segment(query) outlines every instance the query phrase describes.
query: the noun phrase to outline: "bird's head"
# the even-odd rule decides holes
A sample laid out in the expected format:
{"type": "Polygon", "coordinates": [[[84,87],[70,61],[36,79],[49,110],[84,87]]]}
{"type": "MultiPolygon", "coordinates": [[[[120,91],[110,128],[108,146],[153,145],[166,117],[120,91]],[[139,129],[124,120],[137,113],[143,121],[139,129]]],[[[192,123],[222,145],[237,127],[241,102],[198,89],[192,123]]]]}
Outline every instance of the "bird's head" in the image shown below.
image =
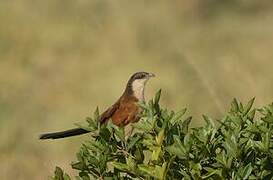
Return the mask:
{"type": "Polygon", "coordinates": [[[138,72],[134,74],[133,74],[130,78],[127,84],[127,88],[126,89],[127,93],[131,93],[137,98],[141,100],[144,100],[144,92],[145,86],[147,82],[150,78],[154,77],[156,76],[152,73],[144,72],[138,72]]]}

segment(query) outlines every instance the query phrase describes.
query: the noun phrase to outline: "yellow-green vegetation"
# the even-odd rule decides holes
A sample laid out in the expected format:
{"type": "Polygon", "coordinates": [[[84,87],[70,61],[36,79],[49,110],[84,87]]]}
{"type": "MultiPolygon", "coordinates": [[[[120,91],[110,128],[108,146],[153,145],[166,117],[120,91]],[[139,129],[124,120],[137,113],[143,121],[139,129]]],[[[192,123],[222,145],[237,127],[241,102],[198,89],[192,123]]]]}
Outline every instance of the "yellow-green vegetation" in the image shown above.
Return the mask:
{"type": "Polygon", "coordinates": [[[156,73],[157,77],[148,84],[147,97],[161,87],[165,93],[161,103],[172,109],[179,107],[188,107],[189,113],[193,116],[192,125],[203,124],[197,120],[205,113],[217,118],[224,114],[232,97],[237,97],[245,101],[253,96],[257,97],[257,106],[271,102],[273,98],[273,60],[273,5],[271,1],[250,0],[184,0],[176,1],[152,0],[148,1],[72,0],[49,0],[45,1],[23,0],[0,0],[0,155],[1,161],[0,179],[44,179],[51,174],[55,165],[61,166],[70,174],[70,159],[86,136],[54,141],[38,142],[38,135],[43,132],[70,129],[75,122],[79,122],[93,109],[97,106],[102,110],[115,101],[122,92],[128,78],[134,72],[142,70],[156,73]]]}
{"type": "MultiPolygon", "coordinates": [[[[84,128],[90,130],[93,137],[84,143],[77,154],[77,161],[72,163],[72,168],[78,170],[78,175],[76,179],[88,180],[93,179],[152,179],[164,180],[181,179],[189,180],[194,179],[218,179],[222,180],[229,179],[239,180],[244,179],[273,179],[273,103],[260,109],[252,108],[254,102],[254,98],[244,105],[235,99],[233,101],[229,113],[215,124],[216,121],[204,115],[203,118],[206,124],[202,127],[192,129],[188,128],[191,121],[191,117],[184,117],[186,110],[184,109],[176,113],[165,108],[161,108],[159,104],[161,92],[160,90],[153,99],[146,104],[142,104],[143,109],[142,118],[139,123],[133,124],[135,133],[127,138],[123,127],[119,128],[111,123],[104,125],[99,124],[99,114],[97,110],[94,114],[94,118],[87,118],[88,125],[84,128]],[[255,117],[256,112],[260,114],[260,118],[255,117]]],[[[70,180],[69,175],[63,173],[62,169],[57,166],[53,180],[70,180]]]]}

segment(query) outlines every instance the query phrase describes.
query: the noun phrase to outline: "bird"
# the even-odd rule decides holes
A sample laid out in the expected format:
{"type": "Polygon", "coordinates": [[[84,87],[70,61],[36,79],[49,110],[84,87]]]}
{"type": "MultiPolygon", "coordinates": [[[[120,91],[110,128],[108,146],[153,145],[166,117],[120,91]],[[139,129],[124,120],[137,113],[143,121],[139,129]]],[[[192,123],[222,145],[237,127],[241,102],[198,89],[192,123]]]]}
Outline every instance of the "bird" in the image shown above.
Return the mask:
{"type": "MultiPolygon", "coordinates": [[[[145,98],[144,94],[147,81],[151,78],[156,76],[152,73],[144,72],[136,72],[130,77],[128,81],[125,89],[123,93],[117,101],[105,111],[100,115],[99,120],[101,124],[107,123],[110,120],[112,120],[112,123],[120,127],[124,127],[131,123],[134,123],[140,120],[140,113],[142,112],[142,108],[139,105],[140,102],[145,102],[145,98]]],[[[41,134],[39,139],[43,140],[48,139],[58,139],[85,134],[91,132],[81,128],[75,128],[63,131],[49,133],[41,134]]]]}

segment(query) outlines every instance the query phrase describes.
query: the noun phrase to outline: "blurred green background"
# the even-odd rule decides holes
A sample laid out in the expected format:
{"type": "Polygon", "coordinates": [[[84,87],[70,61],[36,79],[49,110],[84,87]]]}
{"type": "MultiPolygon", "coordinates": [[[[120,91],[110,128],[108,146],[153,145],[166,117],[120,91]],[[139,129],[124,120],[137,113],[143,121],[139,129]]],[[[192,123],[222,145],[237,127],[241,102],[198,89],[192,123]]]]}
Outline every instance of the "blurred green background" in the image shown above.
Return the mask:
{"type": "Polygon", "coordinates": [[[46,179],[53,173],[55,165],[62,166],[68,172],[73,175],[69,164],[82,141],[89,136],[77,137],[55,141],[38,141],[38,135],[43,132],[61,130],[73,127],[73,123],[80,122],[98,106],[103,110],[117,99],[121,94],[130,75],[135,72],[144,70],[155,73],[157,77],[149,82],[145,99],[150,99],[160,87],[163,91],[162,104],[176,111],[184,107],[189,107],[189,114],[194,115],[193,125],[199,125],[202,113],[218,118],[226,112],[232,98],[237,97],[244,101],[257,96],[256,106],[270,103],[273,99],[273,2],[256,0],[181,0],[168,1],[162,0],[115,1],[105,0],[49,0],[45,1],[25,0],[0,0],[0,159],[0,179],[46,179]]]}

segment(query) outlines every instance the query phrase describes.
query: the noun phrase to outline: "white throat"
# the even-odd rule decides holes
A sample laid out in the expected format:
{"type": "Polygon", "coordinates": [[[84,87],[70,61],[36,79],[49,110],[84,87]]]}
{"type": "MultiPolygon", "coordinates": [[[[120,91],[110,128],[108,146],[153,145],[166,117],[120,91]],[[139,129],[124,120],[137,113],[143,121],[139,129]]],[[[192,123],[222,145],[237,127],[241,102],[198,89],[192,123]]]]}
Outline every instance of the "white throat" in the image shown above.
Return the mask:
{"type": "Polygon", "coordinates": [[[138,101],[145,101],[144,93],[145,89],[146,83],[148,79],[136,79],[138,80],[134,80],[132,84],[132,88],[134,96],[138,99],[140,100],[138,101]]]}

